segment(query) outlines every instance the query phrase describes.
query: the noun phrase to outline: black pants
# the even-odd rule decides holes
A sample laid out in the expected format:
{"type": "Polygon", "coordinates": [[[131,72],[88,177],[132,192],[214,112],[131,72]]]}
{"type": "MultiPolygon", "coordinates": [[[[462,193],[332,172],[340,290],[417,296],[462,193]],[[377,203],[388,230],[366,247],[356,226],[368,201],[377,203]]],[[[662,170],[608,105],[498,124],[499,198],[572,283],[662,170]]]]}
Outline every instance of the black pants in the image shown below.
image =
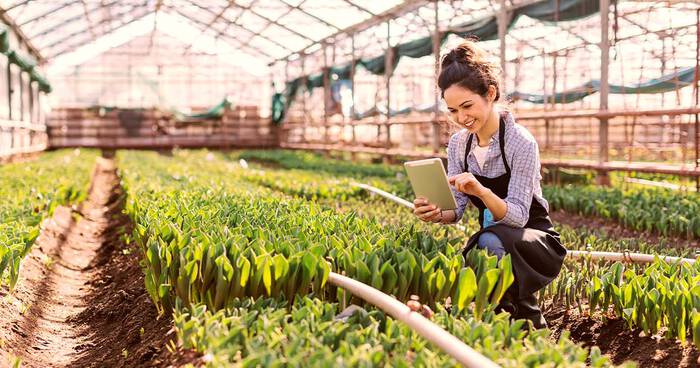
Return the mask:
{"type": "Polygon", "coordinates": [[[517,288],[510,287],[504,295],[499,304],[494,310],[498,313],[504,311],[509,312],[511,316],[511,319],[525,319],[531,321],[535,329],[547,328],[547,324],[538,305],[537,298],[534,294],[530,294],[523,297],[517,298],[517,288]]]}

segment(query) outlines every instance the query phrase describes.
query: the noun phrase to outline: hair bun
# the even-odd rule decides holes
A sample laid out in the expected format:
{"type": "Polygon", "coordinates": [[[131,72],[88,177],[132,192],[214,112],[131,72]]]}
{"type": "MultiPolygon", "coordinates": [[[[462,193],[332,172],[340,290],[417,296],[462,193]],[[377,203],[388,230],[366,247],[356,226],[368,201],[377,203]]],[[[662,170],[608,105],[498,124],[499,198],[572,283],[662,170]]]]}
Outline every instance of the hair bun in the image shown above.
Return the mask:
{"type": "Polygon", "coordinates": [[[442,92],[453,84],[458,84],[471,90],[485,97],[489,86],[493,85],[496,89],[496,100],[500,98],[499,85],[499,80],[500,68],[489,61],[487,57],[487,53],[478,45],[475,38],[465,40],[442,57],[441,62],[441,70],[438,79],[438,85],[442,92]]]}
{"type": "Polygon", "coordinates": [[[488,64],[485,53],[476,43],[476,39],[466,39],[459,45],[451,50],[445,55],[441,64],[444,67],[453,63],[458,63],[466,65],[470,67],[475,67],[481,64],[488,64]]]}

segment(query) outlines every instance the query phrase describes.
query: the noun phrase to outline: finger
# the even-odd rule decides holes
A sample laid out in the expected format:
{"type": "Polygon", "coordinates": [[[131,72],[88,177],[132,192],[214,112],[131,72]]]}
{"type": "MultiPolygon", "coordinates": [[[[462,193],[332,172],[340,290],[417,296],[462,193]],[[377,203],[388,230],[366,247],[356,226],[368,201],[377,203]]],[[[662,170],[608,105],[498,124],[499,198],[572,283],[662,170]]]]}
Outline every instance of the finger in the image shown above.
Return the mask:
{"type": "Polygon", "coordinates": [[[436,207],[431,205],[427,205],[425,206],[418,207],[414,210],[419,214],[424,214],[434,210],[435,208],[436,207]]]}
{"type": "Polygon", "coordinates": [[[418,216],[419,219],[424,222],[429,222],[429,219],[425,216],[421,215],[423,216],[418,216]]]}
{"type": "Polygon", "coordinates": [[[454,184],[458,176],[450,176],[449,178],[448,176],[448,181],[450,184],[454,184]]]}
{"type": "Polygon", "coordinates": [[[424,216],[428,221],[432,221],[433,220],[437,217],[440,212],[440,210],[438,209],[434,209],[436,210],[433,210],[424,214],[424,216]]]}
{"type": "Polygon", "coordinates": [[[421,205],[426,204],[428,203],[426,198],[422,197],[416,197],[413,202],[415,206],[416,205],[421,205]]]}

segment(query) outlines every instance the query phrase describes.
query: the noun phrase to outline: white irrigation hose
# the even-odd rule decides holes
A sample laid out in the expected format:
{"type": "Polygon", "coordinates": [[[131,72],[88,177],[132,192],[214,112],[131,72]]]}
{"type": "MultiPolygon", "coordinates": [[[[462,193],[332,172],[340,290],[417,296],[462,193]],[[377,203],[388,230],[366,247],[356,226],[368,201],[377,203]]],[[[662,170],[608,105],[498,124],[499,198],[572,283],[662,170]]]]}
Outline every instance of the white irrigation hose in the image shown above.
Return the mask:
{"type": "MultiPolygon", "coordinates": [[[[567,257],[579,259],[589,258],[596,260],[603,260],[629,262],[642,263],[650,263],[654,261],[655,256],[647,254],[624,252],[620,253],[616,252],[584,251],[567,251],[567,257]]],[[[411,209],[414,208],[413,204],[401,198],[366,184],[352,183],[352,185],[359,187],[379,195],[411,209]]],[[[696,260],[693,259],[669,256],[662,256],[657,256],[667,262],[671,263],[679,261],[683,263],[694,264],[696,260]]],[[[457,225],[462,230],[466,230],[462,225],[457,225]]]]}
{"type": "Polygon", "coordinates": [[[415,209],[413,203],[387,192],[372,186],[365,184],[352,182],[351,185],[361,188],[379,195],[411,209],[415,209]]]}
{"type": "MultiPolygon", "coordinates": [[[[392,194],[372,186],[366,184],[358,183],[351,183],[351,185],[361,188],[381,196],[395,202],[408,208],[412,210],[414,209],[414,204],[404,199],[392,194]]],[[[457,224],[453,224],[462,231],[466,231],[466,228],[464,226],[457,224]]]]}
{"type": "Polygon", "coordinates": [[[454,358],[458,362],[466,367],[484,368],[499,367],[498,365],[465,344],[460,340],[434,323],[424,317],[420,313],[414,312],[405,304],[390,296],[370,286],[331,271],[328,280],[331,284],[340,287],[378,307],[396,319],[404,323],[417,332],[426,339],[454,358]]]}
{"type": "MultiPolygon", "coordinates": [[[[584,258],[589,257],[592,259],[602,259],[612,261],[618,261],[632,263],[630,262],[639,263],[650,263],[654,261],[655,257],[654,255],[625,252],[620,253],[614,252],[590,251],[567,251],[567,256],[575,258],[584,258]]],[[[663,256],[659,255],[658,257],[668,263],[672,263],[680,261],[682,263],[694,264],[696,260],[692,259],[670,256],[663,256]]]]}
{"type": "MultiPolygon", "coordinates": [[[[330,272],[328,282],[344,289],[381,309],[396,319],[404,323],[417,332],[426,339],[444,351],[465,367],[473,368],[498,368],[498,365],[464,343],[456,337],[416,312],[412,311],[407,305],[388,295],[370,286],[334,272],[330,272]]],[[[389,193],[368,185],[357,183],[351,183],[353,185],[378,194],[407,207],[413,208],[413,204],[389,193]]],[[[247,168],[247,164],[240,163],[242,167],[247,168]]]]}

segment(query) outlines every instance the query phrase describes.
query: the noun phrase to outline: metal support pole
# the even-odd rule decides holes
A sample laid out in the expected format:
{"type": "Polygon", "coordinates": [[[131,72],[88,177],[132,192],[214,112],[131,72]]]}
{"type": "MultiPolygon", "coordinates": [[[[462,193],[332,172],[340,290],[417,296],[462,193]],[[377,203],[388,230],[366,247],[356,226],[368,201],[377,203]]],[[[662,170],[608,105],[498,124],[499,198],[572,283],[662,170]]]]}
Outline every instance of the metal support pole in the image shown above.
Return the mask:
{"type": "MultiPolygon", "coordinates": [[[[351,37],[351,63],[350,67],[351,95],[351,101],[350,118],[352,133],[352,144],[353,148],[357,143],[356,136],[356,128],[354,123],[355,111],[355,81],[356,64],[355,62],[356,58],[355,37],[354,33],[351,37]]],[[[355,160],[356,158],[356,153],[353,151],[351,154],[352,159],[355,160]]]]}
{"type": "MultiPolygon", "coordinates": [[[[434,16],[435,26],[433,34],[433,44],[434,66],[434,76],[435,84],[437,84],[437,79],[439,75],[440,65],[440,48],[441,34],[439,28],[439,20],[438,16],[439,12],[439,1],[434,1],[434,16]]],[[[440,97],[438,89],[435,87],[434,99],[433,122],[433,139],[432,144],[434,153],[437,153],[440,149],[440,136],[439,113],[439,101],[440,97]]]]}
{"type": "Polygon", "coordinates": [[[501,78],[500,82],[502,91],[506,91],[506,74],[507,76],[506,67],[506,39],[508,15],[505,0],[500,0],[500,7],[497,20],[498,24],[498,33],[500,44],[500,58],[501,74],[501,78]]]}
{"type": "Polygon", "coordinates": [[[7,66],[7,76],[8,96],[8,119],[11,120],[13,119],[12,108],[12,95],[14,92],[12,84],[11,64],[8,61],[7,66]]]}
{"type": "Polygon", "coordinates": [[[323,70],[322,74],[323,82],[324,97],[323,106],[324,109],[323,114],[324,136],[324,143],[328,143],[328,106],[330,91],[329,75],[328,71],[327,48],[327,44],[322,44],[323,50],[323,70]]]}
{"type": "Polygon", "coordinates": [[[393,51],[391,45],[391,31],[390,27],[391,21],[387,19],[387,50],[385,56],[385,70],[386,92],[386,120],[385,124],[386,130],[386,137],[385,146],[387,149],[391,148],[391,128],[390,123],[391,117],[390,113],[391,107],[391,87],[390,89],[391,76],[393,72],[393,65],[392,61],[393,57],[393,51]]]}
{"type": "MultiPolygon", "coordinates": [[[[608,111],[608,106],[609,80],[608,81],[609,63],[609,10],[610,0],[600,0],[601,34],[600,46],[601,50],[600,81],[600,111],[608,111]]],[[[599,165],[603,165],[608,162],[609,158],[608,146],[609,144],[608,140],[609,118],[600,118],[599,131],[599,165]]],[[[607,171],[599,170],[597,176],[597,181],[599,185],[609,185],[610,183],[607,171]]]]}
{"type": "MultiPolygon", "coordinates": [[[[546,53],[544,49],[542,49],[542,64],[543,70],[542,68],[543,88],[543,104],[545,108],[546,108],[549,101],[548,97],[547,80],[547,72],[546,53]]],[[[544,122],[545,124],[545,150],[549,150],[550,146],[551,129],[551,125],[550,120],[545,118],[544,122]]]]}
{"type": "Polygon", "coordinates": [[[24,121],[24,110],[25,106],[24,97],[24,92],[25,88],[23,84],[22,72],[20,71],[18,74],[19,89],[20,109],[20,121],[24,121]]]}
{"type": "MultiPolygon", "coordinates": [[[[695,107],[699,107],[700,95],[700,87],[698,84],[700,77],[700,9],[698,9],[696,13],[696,66],[694,76],[695,100],[695,107]]],[[[700,130],[699,113],[695,113],[695,163],[696,171],[700,163],[699,150],[700,130]]],[[[696,177],[696,192],[700,194],[700,177],[696,177]]]]}
{"type": "Polygon", "coordinates": [[[35,116],[34,89],[32,85],[32,81],[30,77],[28,84],[29,94],[29,102],[28,100],[29,108],[29,122],[31,123],[35,123],[35,116]]]}
{"type": "Polygon", "coordinates": [[[302,143],[307,143],[306,134],[306,127],[309,122],[307,118],[308,118],[307,106],[306,101],[307,97],[306,84],[307,86],[308,77],[306,73],[305,64],[306,54],[301,53],[301,75],[303,76],[302,81],[302,85],[297,87],[297,91],[302,90],[302,128],[301,126],[302,132],[301,137],[302,143]]]}
{"type": "MultiPolygon", "coordinates": [[[[557,72],[557,63],[558,55],[556,52],[552,54],[552,85],[551,89],[552,93],[550,97],[550,107],[552,111],[556,110],[556,97],[558,73],[557,72]]],[[[562,143],[564,142],[559,142],[562,143]]]]}
{"type": "MultiPolygon", "coordinates": [[[[330,116],[334,115],[337,111],[337,107],[339,106],[339,102],[334,102],[332,94],[332,84],[331,67],[336,65],[336,44],[335,39],[333,44],[332,44],[330,65],[327,69],[326,74],[328,79],[329,87],[329,101],[329,105],[333,105],[333,111],[328,115],[330,116]]],[[[326,138],[328,138],[330,133],[327,132],[330,127],[330,123],[327,123],[326,132],[326,138]]],[[[339,139],[343,135],[338,135],[338,136],[333,143],[338,143],[339,139]]],[[[325,143],[327,144],[329,139],[326,139],[325,143]]]]}

